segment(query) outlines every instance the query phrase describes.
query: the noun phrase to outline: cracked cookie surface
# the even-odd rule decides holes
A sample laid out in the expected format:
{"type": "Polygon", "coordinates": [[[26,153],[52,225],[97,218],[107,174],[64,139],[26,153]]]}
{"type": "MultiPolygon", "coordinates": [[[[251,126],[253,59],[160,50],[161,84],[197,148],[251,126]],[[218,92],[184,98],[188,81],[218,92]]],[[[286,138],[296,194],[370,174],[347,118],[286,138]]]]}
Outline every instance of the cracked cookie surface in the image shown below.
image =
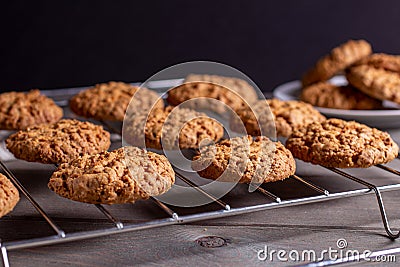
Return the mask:
{"type": "Polygon", "coordinates": [[[110,145],[110,135],[107,131],[103,130],[103,127],[89,122],[83,122],[76,120],[63,119],[56,123],[52,124],[46,124],[29,128],[20,131],[13,134],[6,139],[6,145],[8,150],[13,153],[16,158],[32,162],[51,163],[55,164],[69,161],[83,155],[97,153],[108,149],[110,145]]]}
{"type": "Polygon", "coordinates": [[[249,98],[245,99],[247,97],[232,89],[236,87],[230,87],[228,88],[219,84],[214,84],[210,82],[199,82],[195,81],[193,82],[189,82],[178,86],[168,91],[167,102],[174,106],[177,106],[183,103],[185,108],[202,109],[210,110],[224,116],[231,110],[236,110],[253,102],[257,99],[249,98]]]}
{"type": "Polygon", "coordinates": [[[78,115],[88,118],[93,118],[99,120],[123,121],[127,109],[129,104],[129,109],[146,110],[150,110],[155,104],[155,107],[163,107],[163,101],[158,99],[161,97],[155,92],[145,88],[142,88],[121,82],[115,82],[111,82],[98,84],[91,88],[85,90],[72,97],[69,103],[71,110],[78,115]],[[135,101],[130,105],[130,100],[134,97],[135,101]]]}
{"type": "Polygon", "coordinates": [[[0,174],[0,218],[12,211],[18,202],[19,200],[19,192],[8,178],[2,174],[0,174]]]}
{"type": "Polygon", "coordinates": [[[383,109],[382,102],[365,94],[351,86],[338,86],[331,84],[327,82],[319,82],[307,87],[302,89],[301,100],[310,104],[314,106],[337,109],[356,110],[360,110],[383,109]]]}
{"type": "Polygon", "coordinates": [[[42,124],[55,122],[61,119],[63,115],[63,111],[62,108],[56,105],[53,100],[41,94],[39,90],[32,90],[26,93],[20,92],[8,92],[0,94],[0,129],[9,130],[18,130],[37,125],[42,124]]]}
{"type": "Polygon", "coordinates": [[[262,134],[271,137],[270,134],[274,135],[270,128],[276,126],[276,135],[286,137],[290,135],[295,128],[303,127],[312,122],[325,120],[325,117],[309,104],[299,101],[284,101],[277,99],[270,99],[266,100],[260,100],[250,107],[244,107],[237,110],[236,115],[232,116],[230,121],[231,129],[237,132],[241,132],[242,126],[242,121],[248,134],[255,136],[262,134]]]}
{"type": "Polygon", "coordinates": [[[252,138],[251,136],[244,136],[224,140],[214,145],[206,146],[200,149],[200,154],[194,157],[192,161],[192,169],[198,172],[201,177],[225,182],[256,183],[264,183],[282,180],[294,174],[296,168],[294,159],[290,151],[285,148],[280,142],[273,142],[264,136],[252,138]]]}
{"type": "Polygon", "coordinates": [[[347,168],[366,168],[378,164],[383,164],[391,161],[398,155],[398,146],[392,139],[388,133],[367,126],[353,121],[348,122],[338,119],[329,119],[321,123],[313,123],[303,128],[297,130],[286,140],[286,147],[292,152],[293,156],[307,162],[328,167],[347,168]]]}
{"type": "Polygon", "coordinates": [[[354,63],[366,57],[372,53],[372,49],[370,44],[364,40],[350,40],[346,42],[335,48],[327,55],[319,59],[316,63],[303,77],[302,82],[304,87],[317,82],[321,81],[325,81],[342,71],[354,63]]]}
{"type": "Polygon", "coordinates": [[[398,55],[392,55],[381,53],[375,53],[355,63],[354,65],[368,65],[372,66],[376,68],[381,68],[390,71],[400,73],[400,56],[398,55]]]}
{"type": "Polygon", "coordinates": [[[216,142],[223,136],[224,132],[222,125],[215,120],[209,117],[204,113],[198,112],[194,110],[185,108],[174,108],[170,106],[164,109],[153,109],[149,114],[145,112],[133,114],[133,116],[125,120],[124,127],[124,139],[131,145],[159,149],[163,148],[168,150],[185,149],[191,148],[196,149],[201,145],[212,142],[216,142]]]}
{"type": "Polygon", "coordinates": [[[387,100],[395,102],[400,104],[400,73],[393,72],[380,68],[376,68],[370,65],[360,65],[349,68],[346,73],[346,77],[350,84],[366,94],[377,99],[383,100],[387,100]]]}
{"type": "Polygon", "coordinates": [[[147,199],[151,196],[156,196],[164,193],[170,189],[175,180],[175,174],[169,162],[165,156],[150,152],[144,150],[136,147],[125,147],[109,152],[104,152],[93,155],[85,155],[76,159],[71,162],[61,164],[53,174],[48,184],[49,188],[61,196],[76,201],[95,204],[112,204],[131,203],[141,199],[147,199]]]}

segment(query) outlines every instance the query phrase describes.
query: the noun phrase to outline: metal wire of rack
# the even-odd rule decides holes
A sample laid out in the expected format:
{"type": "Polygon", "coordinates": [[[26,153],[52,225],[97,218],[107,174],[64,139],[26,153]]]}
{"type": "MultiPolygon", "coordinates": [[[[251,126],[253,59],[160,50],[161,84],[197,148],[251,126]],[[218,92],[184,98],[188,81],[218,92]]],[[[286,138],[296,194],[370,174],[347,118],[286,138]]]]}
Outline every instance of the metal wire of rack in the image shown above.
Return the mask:
{"type": "MultiPolygon", "coordinates": [[[[352,181],[366,187],[361,189],[343,191],[332,193],[326,189],[319,185],[315,184],[308,179],[297,175],[293,175],[287,179],[297,180],[304,186],[313,190],[317,195],[302,197],[291,199],[285,199],[259,186],[257,192],[269,201],[265,203],[240,207],[234,207],[230,204],[223,201],[206,192],[193,182],[180,173],[176,171],[176,177],[188,185],[201,193],[211,201],[219,205],[220,209],[214,210],[207,210],[197,213],[186,215],[179,215],[173,208],[152,197],[150,198],[167,216],[161,219],[156,219],[138,223],[124,223],[110,212],[105,206],[98,204],[95,206],[108,221],[113,224],[113,227],[108,227],[98,230],[90,230],[67,233],[50,217],[18,179],[10,170],[4,162],[0,160],[0,167],[6,175],[52,229],[54,234],[37,238],[3,242],[0,240],[0,248],[2,256],[2,262],[5,267],[9,267],[8,252],[11,251],[47,245],[51,245],[105,236],[171,225],[181,224],[242,214],[279,208],[349,197],[371,194],[375,194],[378,204],[384,228],[389,238],[394,239],[400,237],[400,232],[393,232],[389,224],[381,194],[381,192],[400,190],[400,183],[378,186],[336,168],[326,168],[329,172],[338,174],[341,177],[352,181]]],[[[385,165],[375,166],[387,172],[400,176],[400,171],[389,167],[385,165]]],[[[102,124],[110,131],[120,135],[120,131],[103,120],[102,124]]],[[[308,265],[311,266],[323,266],[337,264],[339,262],[321,262],[308,265]]],[[[387,254],[400,252],[400,248],[399,251],[389,250],[375,253],[387,254]]],[[[351,261],[353,259],[340,259],[339,263],[351,261]]],[[[400,160],[399,156],[396,160],[400,160]]]]}

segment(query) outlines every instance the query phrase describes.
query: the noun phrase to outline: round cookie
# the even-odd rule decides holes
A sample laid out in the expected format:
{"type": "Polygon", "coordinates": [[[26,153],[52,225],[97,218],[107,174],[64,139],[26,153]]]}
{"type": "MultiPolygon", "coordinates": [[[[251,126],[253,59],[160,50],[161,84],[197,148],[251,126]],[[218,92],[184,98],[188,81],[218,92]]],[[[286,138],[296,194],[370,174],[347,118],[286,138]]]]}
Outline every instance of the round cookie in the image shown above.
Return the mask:
{"type": "Polygon", "coordinates": [[[337,109],[354,110],[362,110],[383,109],[382,102],[365,94],[351,86],[338,86],[331,84],[327,82],[319,82],[302,89],[301,96],[301,100],[305,102],[309,103],[314,106],[337,109]]]}
{"type": "Polygon", "coordinates": [[[61,164],[53,174],[47,186],[59,195],[72,200],[88,203],[97,204],[110,204],[131,203],[141,199],[147,199],[151,196],[156,196],[164,193],[170,189],[175,180],[175,174],[169,162],[166,157],[155,153],[146,151],[135,147],[125,147],[109,152],[104,152],[93,155],[85,155],[76,159],[71,162],[61,164]]]}
{"type": "Polygon", "coordinates": [[[349,68],[346,73],[346,77],[351,85],[355,87],[366,94],[374,98],[382,100],[387,100],[395,102],[400,104],[400,73],[391,72],[381,68],[376,68],[372,66],[368,65],[360,65],[349,68]]]}
{"type": "Polygon", "coordinates": [[[180,105],[181,103],[185,102],[185,106],[194,109],[206,109],[211,110],[223,116],[231,109],[236,110],[243,106],[245,106],[255,101],[256,100],[251,98],[246,99],[244,95],[240,95],[239,92],[234,91],[234,88],[228,88],[221,85],[208,82],[187,82],[168,91],[167,102],[174,106],[180,105]],[[191,99],[192,101],[184,102],[191,99]]]}
{"type": "Polygon", "coordinates": [[[20,92],[8,92],[0,94],[0,129],[5,130],[17,130],[24,129],[28,127],[46,123],[52,123],[61,119],[63,115],[63,111],[62,108],[56,105],[53,100],[41,94],[39,90],[32,90],[26,93],[20,92]]]}
{"type": "Polygon", "coordinates": [[[249,103],[255,102],[258,98],[257,94],[254,87],[252,86],[246,81],[242,79],[234,77],[229,77],[216,75],[196,74],[189,74],[185,79],[185,83],[190,82],[208,82],[221,85],[230,89],[236,92],[241,96],[249,103]]]}
{"type": "Polygon", "coordinates": [[[254,139],[250,136],[244,136],[230,139],[224,140],[217,144],[204,147],[200,149],[200,154],[194,157],[192,163],[192,169],[196,171],[201,177],[226,182],[230,182],[251,183],[249,182],[264,183],[282,180],[294,174],[296,168],[294,159],[290,151],[285,148],[280,142],[273,142],[266,137],[262,136],[254,139]]]}
{"type": "Polygon", "coordinates": [[[15,207],[19,200],[19,193],[18,191],[8,178],[7,178],[2,174],[0,174],[0,218],[12,211],[14,207],[15,207]]]}
{"type": "Polygon", "coordinates": [[[357,62],[355,65],[368,65],[372,66],[376,68],[382,68],[389,71],[400,73],[400,56],[398,55],[392,55],[381,53],[377,53],[369,56],[357,62]]]}
{"type": "Polygon", "coordinates": [[[345,69],[354,63],[371,54],[372,50],[371,45],[367,41],[363,40],[350,40],[345,43],[335,48],[327,55],[319,59],[315,65],[303,76],[302,82],[304,87],[317,82],[322,81],[328,80],[336,74],[345,69]]]}
{"type": "Polygon", "coordinates": [[[73,159],[88,154],[98,153],[107,150],[110,145],[110,134],[104,130],[102,126],[96,125],[89,122],[83,122],[76,120],[71,120],[65,119],[53,124],[44,124],[26,129],[13,134],[6,139],[6,145],[8,150],[17,158],[31,162],[50,163],[54,164],[71,161],[73,159]]]}
{"type": "Polygon", "coordinates": [[[128,144],[141,147],[144,145],[148,148],[173,150],[178,149],[186,149],[191,148],[196,149],[200,146],[221,139],[224,133],[222,125],[215,120],[209,117],[204,113],[198,112],[194,110],[185,108],[174,108],[170,106],[164,109],[153,109],[149,115],[147,112],[137,113],[125,120],[123,134],[124,139],[128,144]]]}
{"type": "Polygon", "coordinates": [[[398,146],[391,138],[389,134],[381,131],[353,121],[348,122],[338,119],[329,119],[321,123],[314,123],[310,124],[306,127],[296,130],[288,139],[285,146],[292,152],[293,156],[307,162],[328,167],[347,168],[366,168],[378,164],[384,164],[394,159],[398,153],[398,146]]]}
{"type": "Polygon", "coordinates": [[[317,121],[318,122],[325,120],[325,117],[321,114],[309,104],[299,101],[284,101],[277,99],[272,99],[268,100],[261,100],[251,106],[251,110],[249,107],[244,107],[236,111],[237,116],[231,116],[230,127],[233,131],[239,131],[242,121],[249,135],[257,136],[261,134],[261,130],[263,135],[270,132],[270,128],[274,126],[273,122],[275,123],[276,131],[276,135],[286,137],[290,135],[293,130],[303,127],[310,123],[317,121]]]}
{"type": "Polygon", "coordinates": [[[143,110],[150,110],[155,104],[155,107],[164,107],[163,102],[160,97],[156,92],[121,82],[112,82],[98,84],[93,87],[83,91],[71,98],[69,105],[72,111],[78,115],[88,118],[93,118],[99,120],[123,121],[126,110],[132,98],[135,97],[135,107],[131,106],[128,108],[132,109],[143,110]]]}

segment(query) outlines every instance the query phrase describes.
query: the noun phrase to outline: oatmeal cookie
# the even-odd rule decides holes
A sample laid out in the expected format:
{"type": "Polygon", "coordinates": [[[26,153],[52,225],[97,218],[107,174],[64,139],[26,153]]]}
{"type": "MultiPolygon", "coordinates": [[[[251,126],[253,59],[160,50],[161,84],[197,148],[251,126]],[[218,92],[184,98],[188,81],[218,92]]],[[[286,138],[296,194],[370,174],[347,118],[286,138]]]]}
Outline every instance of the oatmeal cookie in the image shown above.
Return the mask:
{"type": "Polygon", "coordinates": [[[366,94],[374,98],[382,100],[387,100],[395,102],[400,104],[400,73],[393,72],[380,68],[376,68],[372,66],[368,65],[360,65],[349,68],[346,73],[346,77],[351,85],[355,87],[366,94]]]}
{"type": "Polygon", "coordinates": [[[121,82],[112,82],[98,84],[93,87],[83,91],[72,97],[69,104],[72,111],[78,115],[88,118],[93,118],[99,120],[123,121],[126,110],[132,98],[135,98],[134,106],[129,106],[130,109],[145,110],[150,110],[155,104],[155,107],[164,107],[163,102],[157,93],[148,89],[135,86],[121,82]]]}
{"type": "Polygon", "coordinates": [[[169,90],[167,100],[171,105],[176,106],[184,102],[186,108],[205,109],[211,110],[223,116],[225,116],[230,109],[236,110],[241,107],[253,103],[256,99],[246,99],[244,95],[240,95],[239,92],[234,91],[234,88],[228,88],[221,85],[208,82],[188,82],[169,90]]]}
{"type": "Polygon", "coordinates": [[[383,109],[382,102],[365,94],[360,91],[349,85],[345,86],[338,86],[331,84],[327,82],[320,82],[311,85],[303,89],[301,95],[301,100],[308,103],[312,104],[314,106],[337,109],[354,110],[362,110],[383,109]]]}
{"type": "Polygon", "coordinates": [[[251,103],[255,102],[258,98],[257,94],[254,87],[250,85],[247,81],[239,78],[215,75],[195,74],[191,74],[186,77],[185,82],[209,82],[221,85],[230,89],[236,92],[246,100],[247,102],[251,103]]]}
{"type": "Polygon", "coordinates": [[[81,202],[96,204],[112,204],[131,203],[141,199],[147,199],[151,196],[161,195],[170,189],[175,180],[175,174],[169,162],[166,157],[155,153],[146,151],[135,147],[125,147],[109,152],[104,152],[93,155],[85,155],[70,162],[61,164],[53,174],[48,184],[48,187],[62,197],[81,202]]]}
{"type": "Polygon", "coordinates": [[[19,193],[18,191],[8,178],[7,178],[2,174],[0,174],[0,218],[12,211],[14,207],[15,207],[19,200],[19,193]]]}
{"type": "Polygon", "coordinates": [[[372,50],[371,45],[367,41],[363,40],[350,40],[345,43],[335,48],[327,55],[319,59],[315,65],[303,76],[302,82],[304,87],[316,82],[323,81],[327,80],[332,77],[336,74],[345,69],[354,63],[371,54],[372,50]]]}
{"type": "Polygon", "coordinates": [[[98,153],[108,149],[110,145],[110,134],[100,126],[87,122],[83,122],[76,120],[71,120],[65,119],[53,124],[44,124],[39,126],[31,127],[13,134],[6,139],[6,145],[8,150],[17,158],[31,162],[52,163],[56,164],[70,161],[75,158],[88,154],[98,153]]]}
{"type": "Polygon", "coordinates": [[[201,177],[226,182],[230,182],[251,183],[249,182],[264,183],[282,180],[294,174],[296,168],[294,159],[290,151],[285,148],[280,142],[273,142],[265,136],[255,137],[254,139],[250,136],[244,136],[230,139],[224,140],[217,144],[204,147],[200,149],[200,154],[194,157],[192,163],[192,169],[198,172],[201,177]]]}
{"type": "Polygon", "coordinates": [[[191,109],[183,108],[174,108],[170,106],[164,109],[153,109],[149,114],[145,112],[133,114],[133,116],[126,119],[123,132],[125,140],[131,145],[142,147],[145,145],[148,148],[162,149],[162,148],[170,150],[177,149],[186,149],[191,148],[196,149],[200,146],[208,143],[217,141],[222,138],[224,131],[222,125],[215,120],[209,117],[204,113],[198,112],[191,109]]]}
{"type": "Polygon", "coordinates": [[[372,66],[376,68],[381,68],[390,71],[400,73],[400,56],[398,55],[392,55],[381,53],[375,53],[377,54],[373,54],[368,57],[362,59],[353,65],[368,65],[372,66]]]}
{"type": "Polygon", "coordinates": [[[63,110],[55,104],[53,100],[41,94],[39,90],[32,90],[28,93],[18,92],[8,92],[0,94],[0,129],[5,130],[17,130],[24,129],[28,127],[46,123],[54,123],[61,119],[63,115],[63,110]]]}
{"type": "Polygon", "coordinates": [[[307,162],[328,167],[347,168],[366,168],[378,164],[384,164],[394,159],[398,153],[398,146],[391,138],[389,134],[381,131],[353,121],[348,122],[338,119],[330,119],[320,123],[314,123],[310,124],[306,127],[296,130],[288,139],[285,146],[292,152],[293,156],[307,162]]]}
{"type": "Polygon", "coordinates": [[[325,117],[321,114],[309,104],[299,101],[284,101],[277,99],[272,99],[268,100],[261,100],[251,106],[251,110],[249,107],[244,107],[236,111],[237,116],[231,116],[230,126],[233,131],[238,131],[242,125],[242,121],[248,134],[255,136],[261,135],[267,135],[271,133],[271,128],[276,127],[276,135],[286,137],[290,135],[293,130],[303,127],[310,123],[317,121],[318,122],[325,120],[325,117]]]}

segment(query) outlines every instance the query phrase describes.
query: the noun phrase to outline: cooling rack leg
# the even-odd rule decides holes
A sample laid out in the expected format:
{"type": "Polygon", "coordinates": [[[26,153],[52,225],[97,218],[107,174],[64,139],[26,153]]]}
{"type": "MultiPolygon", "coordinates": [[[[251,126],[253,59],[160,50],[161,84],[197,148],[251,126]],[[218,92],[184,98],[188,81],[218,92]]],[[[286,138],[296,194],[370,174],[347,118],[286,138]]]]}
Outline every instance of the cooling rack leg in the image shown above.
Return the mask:
{"type": "Polygon", "coordinates": [[[374,185],[359,178],[351,175],[335,168],[331,168],[325,167],[325,168],[342,176],[365,186],[374,191],[375,194],[377,199],[380,211],[383,224],[386,231],[390,239],[397,239],[400,235],[400,230],[396,233],[394,233],[391,229],[389,224],[384,206],[383,200],[379,189],[374,185]]]}
{"type": "Polygon", "coordinates": [[[2,262],[4,267],[8,267],[10,266],[9,263],[8,257],[7,250],[6,248],[2,246],[1,242],[0,241],[0,245],[2,256],[2,262]]]}
{"type": "Polygon", "coordinates": [[[390,227],[387,217],[383,202],[381,194],[379,190],[375,185],[373,189],[377,198],[378,203],[380,210],[381,215],[384,226],[387,233],[391,239],[397,239],[400,235],[400,231],[396,232],[398,233],[393,233],[393,232],[390,227]]]}

